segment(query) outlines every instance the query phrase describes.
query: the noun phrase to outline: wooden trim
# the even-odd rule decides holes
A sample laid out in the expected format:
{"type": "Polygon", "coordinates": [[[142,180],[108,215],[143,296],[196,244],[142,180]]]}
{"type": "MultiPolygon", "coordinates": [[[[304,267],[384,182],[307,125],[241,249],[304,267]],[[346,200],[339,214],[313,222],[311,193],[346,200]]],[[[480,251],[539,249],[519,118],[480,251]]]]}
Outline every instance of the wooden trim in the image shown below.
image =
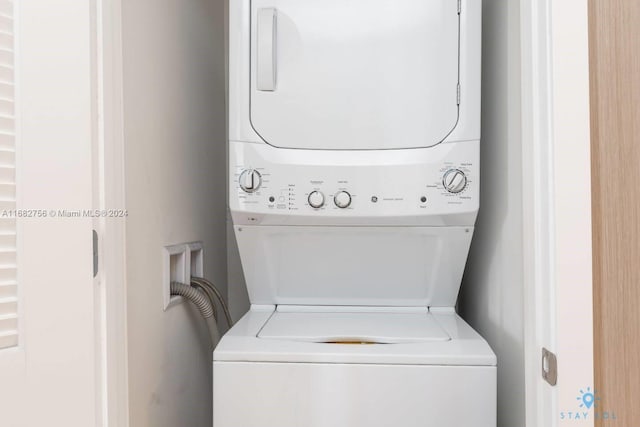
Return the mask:
{"type": "MultiPolygon", "coordinates": [[[[592,188],[594,304],[595,386],[598,394],[600,411],[615,412],[618,424],[628,426],[637,424],[640,420],[640,406],[637,401],[640,394],[640,281],[640,31],[640,3],[636,0],[589,0],[590,28],[592,188]]],[[[598,420],[596,426],[606,426],[608,421],[598,420]]]]}

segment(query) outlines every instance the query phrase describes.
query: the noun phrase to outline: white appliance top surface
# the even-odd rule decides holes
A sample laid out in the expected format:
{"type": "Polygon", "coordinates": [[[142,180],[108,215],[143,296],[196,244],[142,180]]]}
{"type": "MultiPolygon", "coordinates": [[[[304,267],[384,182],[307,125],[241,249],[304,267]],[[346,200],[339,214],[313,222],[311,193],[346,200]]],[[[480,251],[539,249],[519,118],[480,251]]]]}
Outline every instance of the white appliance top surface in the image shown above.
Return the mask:
{"type": "MultiPolygon", "coordinates": [[[[293,306],[288,307],[262,306],[255,306],[226,333],[214,351],[214,362],[297,363],[336,363],[471,366],[496,366],[496,357],[486,341],[457,315],[453,308],[424,310],[421,315],[416,308],[325,307],[323,313],[312,312],[318,308],[293,306]],[[333,321],[349,319],[343,326],[332,325],[333,330],[339,331],[369,332],[373,337],[399,342],[383,344],[355,345],[340,343],[312,342],[309,337],[323,337],[330,327],[313,325],[314,334],[308,327],[298,327],[282,319],[314,319],[318,314],[323,314],[333,321]],[[387,317],[392,310],[400,318],[407,319],[422,316],[420,320],[402,326],[387,317]],[[379,328],[365,328],[352,319],[362,314],[364,319],[376,318],[371,323],[379,328]],[[275,318],[274,329],[268,328],[271,318],[275,318]],[[291,339],[302,335],[306,340],[291,339]],[[417,339],[421,337],[419,341],[400,341],[417,339]],[[266,340],[264,334],[272,335],[266,340]],[[445,339],[432,339],[438,336],[445,339]],[[300,316],[288,316],[296,313],[300,316]]],[[[317,323],[326,325],[326,321],[317,323]]]]}
{"type": "Polygon", "coordinates": [[[402,312],[396,311],[365,312],[346,309],[340,311],[330,312],[322,310],[305,312],[284,311],[280,308],[273,314],[258,334],[258,338],[301,341],[320,343],[381,344],[410,343],[434,341],[446,341],[450,339],[449,335],[440,327],[426,308],[402,312]]]}

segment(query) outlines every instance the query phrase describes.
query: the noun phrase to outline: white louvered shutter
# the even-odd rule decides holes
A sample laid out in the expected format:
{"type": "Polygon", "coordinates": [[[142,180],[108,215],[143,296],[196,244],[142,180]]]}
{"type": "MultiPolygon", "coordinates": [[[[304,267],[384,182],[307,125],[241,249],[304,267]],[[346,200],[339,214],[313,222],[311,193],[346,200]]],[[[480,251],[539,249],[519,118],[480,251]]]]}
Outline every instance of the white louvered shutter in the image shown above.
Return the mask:
{"type": "Polygon", "coordinates": [[[15,101],[14,72],[15,53],[14,46],[14,2],[9,0],[0,0],[0,349],[16,346],[18,342],[18,288],[16,270],[16,219],[8,214],[16,209],[15,161],[16,157],[14,106],[15,101]]]}

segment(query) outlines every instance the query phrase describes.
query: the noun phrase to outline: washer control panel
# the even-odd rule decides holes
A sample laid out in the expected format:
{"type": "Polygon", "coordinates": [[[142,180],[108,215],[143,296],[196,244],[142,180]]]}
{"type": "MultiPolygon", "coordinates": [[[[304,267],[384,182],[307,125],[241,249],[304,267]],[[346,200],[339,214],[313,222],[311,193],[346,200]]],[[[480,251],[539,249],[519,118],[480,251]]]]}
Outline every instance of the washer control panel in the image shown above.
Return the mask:
{"type": "MultiPolygon", "coordinates": [[[[272,185],[272,174],[261,167],[260,169],[244,169],[239,172],[237,180],[239,188],[238,198],[241,203],[250,204],[262,204],[270,208],[294,210],[300,207],[299,198],[300,189],[304,184],[291,183],[274,191],[272,185]],[[268,198],[246,197],[257,192],[256,197],[269,194],[268,198]],[[266,177],[264,189],[262,187],[262,173],[266,177]]],[[[346,209],[352,206],[353,197],[349,190],[356,186],[348,186],[349,180],[339,180],[333,186],[333,192],[327,180],[309,179],[307,187],[309,191],[302,190],[302,200],[306,200],[305,204],[314,209],[328,209],[333,208],[346,209]]],[[[429,194],[433,197],[440,189],[440,196],[455,195],[461,195],[458,201],[470,200],[471,196],[467,190],[470,183],[467,173],[472,164],[466,163],[453,168],[443,167],[444,173],[441,179],[441,185],[435,183],[425,185],[423,191],[415,194],[415,201],[419,200],[423,204],[427,204],[430,198],[424,195],[429,194]]],[[[381,193],[382,196],[372,195],[370,199],[371,203],[405,202],[405,194],[399,191],[395,194],[381,193]]],[[[456,199],[449,198],[448,203],[457,204],[456,199]]],[[[373,188],[371,193],[377,193],[373,188]]]]}
{"type": "Polygon", "coordinates": [[[299,217],[302,224],[329,218],[347,220],[328,222],[353,224],[346,219],[379,218],[372,223],[385,223],[384,218],[397,225],[397,218],[411,218],[410,224],[421,224],[424,217],[432,216],[430,223],[446,225],[445,216],[466,215],[465,221],[476,216],[478,205],[478,155],[479,141],[451,144],[445,144],[427,149],[383,153],[325,152],[319,153],[308,150],[285,150],[259,144],[231,143],[230,192],[230,205],[235,221],[242,219],[241,223],[294,224],[299,217]],[[281,159],[276,155],[284,153],[281,159]]]}

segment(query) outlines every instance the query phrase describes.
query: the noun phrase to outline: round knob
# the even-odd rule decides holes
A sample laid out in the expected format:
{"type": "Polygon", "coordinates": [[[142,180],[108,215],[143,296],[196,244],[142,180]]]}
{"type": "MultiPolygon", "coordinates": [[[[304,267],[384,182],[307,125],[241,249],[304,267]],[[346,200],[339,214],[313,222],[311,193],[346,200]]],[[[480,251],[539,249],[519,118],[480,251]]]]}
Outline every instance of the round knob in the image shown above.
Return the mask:
{"type": "Polygon", "coordinates": [[[262,181],[261,174],[257,170],[253,169],[245,169],[240,175],[239,180],[239,184],[243,191],[248,193],[252,193],[256,191],[260,188],[262,181]]]}
{"type": "Polygon", "coordinates": [[[337,207],[342,208],[346,208],[351,205],[351,200],[352,202],[351,196],[348,192],[344,191],[339,191],[334,197],[334,202],[337,207]]]}
{"type": "Polygon", "coordinates": [[[308,202],[310,206],[317,209],[323,207],[325,202],[325,198],[323,193],[319,191],[314,191],[309,194],[308,198],[308,202]]]}
{"type": "Polygon", "coordinates": [[[451,193],[459,193],[465,189],[467,185],[467,179],[465,173],[458,169],[451,169],[445,173],[443,180],[443,184],[446,190],[451,193]]]}

